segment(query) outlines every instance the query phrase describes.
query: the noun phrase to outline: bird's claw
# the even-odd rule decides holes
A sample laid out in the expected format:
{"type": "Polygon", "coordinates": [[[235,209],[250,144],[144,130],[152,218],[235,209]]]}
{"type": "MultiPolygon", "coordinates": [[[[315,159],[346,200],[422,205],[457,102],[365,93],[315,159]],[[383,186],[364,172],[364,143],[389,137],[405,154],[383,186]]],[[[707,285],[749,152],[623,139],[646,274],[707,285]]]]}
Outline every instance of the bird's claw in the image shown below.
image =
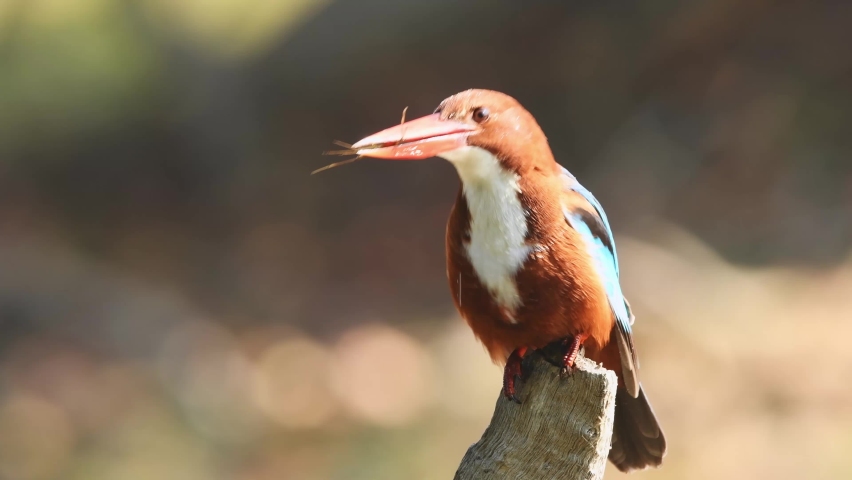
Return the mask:
{"type": "Polygon", "coordinates": [[[504,384],[503,393],[506,398],[518,404],[522,403],[517,394],[516,387],[517,380],[521,378],[521,375],[512,373],[510,377],[504,379],[504,384]]]}
{"type": "Polygon", "coordinates": [[[503,393],[505,397],[509,400],[514,402],[518,404],[522,403],[516,392],[515,383],[518,377],[514,377],[514,378],[508,381],[504,386],[503,393]]]}
{"type": "Polygon", "coordinates": [[[562,360],[562,366],[560,370],[560,378],[571,377],[576,370],[576,360],[582,348],[582,344],[588,336],[584,334],[578,334],[563,340],[563,346],[567,347],[562,360]]]}
{"type": "Polygon", "coordinates": [[[523,351],[516,350],[509,356],[504,371],[504,378],[503,393],[506,398],[518,404],[522,403],[517,395],[516,388],[517,381],[525,377],[522,366],[522,359],[526,349],[522,350],[523,351]]]}

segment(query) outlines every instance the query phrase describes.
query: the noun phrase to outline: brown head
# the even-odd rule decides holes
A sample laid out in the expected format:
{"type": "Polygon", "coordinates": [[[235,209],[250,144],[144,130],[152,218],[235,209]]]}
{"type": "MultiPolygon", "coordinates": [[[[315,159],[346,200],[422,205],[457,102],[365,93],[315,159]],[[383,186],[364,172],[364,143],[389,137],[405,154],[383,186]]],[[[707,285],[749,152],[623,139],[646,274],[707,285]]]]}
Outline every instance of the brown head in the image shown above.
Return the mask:
{"type": "Polygon", "coordinates": [[[387,159],[423,159],[435,156],[445,158],[454,164],[465,183],[474,181],[488,174],[488,170],[498,165],[502,171],[522,175],[531,168],[546,169],[557,168],[544,134],[532,115],[513,98],[503,93],[487,90],[472,89],[454,95],[442,101],[434,114],[403,123],[362,139],[353,146],[359,155],[387,159]]]}

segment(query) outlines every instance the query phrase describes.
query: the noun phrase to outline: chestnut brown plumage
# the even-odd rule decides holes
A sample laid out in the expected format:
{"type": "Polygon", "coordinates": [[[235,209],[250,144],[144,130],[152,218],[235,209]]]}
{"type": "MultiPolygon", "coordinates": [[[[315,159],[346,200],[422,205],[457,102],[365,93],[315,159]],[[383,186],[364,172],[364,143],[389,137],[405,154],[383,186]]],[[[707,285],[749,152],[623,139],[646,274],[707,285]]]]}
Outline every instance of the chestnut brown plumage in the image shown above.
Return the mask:
{"type": "Polygon", "coordinates": [[[666,450],[665,438],[638,379],[638,364],[632,336],[633,315],[619,285],[619,268],[614,241],[607,217],[597,199],[555,160],[543,132],[531,114],[510,96],[490,90],[468,90],[445,99],[433,114],[381,131],[352,145],[358,155],[380,158],[417,160],[439,155],[455,165],[462,182],[449,218],[446,235],[447,275],[455,306],[496,363],[505,363],[504,390],[507,397],[517,400],[514,385],[520,370],[520,361],[526,353],[564,339],[567,350],[564,368],[571,370],[578,346],[584,345],[586,356],[615,371],[619,379],[612,449],[608,458],[622,471],[660,465],[666,450]]]}

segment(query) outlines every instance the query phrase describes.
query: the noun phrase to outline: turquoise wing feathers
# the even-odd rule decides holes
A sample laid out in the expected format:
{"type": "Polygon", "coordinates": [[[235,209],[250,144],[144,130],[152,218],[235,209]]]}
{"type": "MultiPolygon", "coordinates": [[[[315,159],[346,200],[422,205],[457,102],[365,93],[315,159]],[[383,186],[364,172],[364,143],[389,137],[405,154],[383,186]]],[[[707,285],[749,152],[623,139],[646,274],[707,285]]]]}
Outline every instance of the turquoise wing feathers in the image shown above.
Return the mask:
{"type": "Polygon", "coordinates": [[[604,210],[599,202],[590,191],[580,184],[572,174],[563,168],[563,177],[566,190],[579,194],[592,208],[586,207],[581,201],[562,206],[567,223],[583,237],[585,247],[593,262],[594,267],[603,284],[616,323],[626,386],[629,392],[638,394],[638,381],[636,377],[636,368],[637,362],[632,336],[633,315],[620,287],[620,274],[616,247],[608,219],[604,210]]]}

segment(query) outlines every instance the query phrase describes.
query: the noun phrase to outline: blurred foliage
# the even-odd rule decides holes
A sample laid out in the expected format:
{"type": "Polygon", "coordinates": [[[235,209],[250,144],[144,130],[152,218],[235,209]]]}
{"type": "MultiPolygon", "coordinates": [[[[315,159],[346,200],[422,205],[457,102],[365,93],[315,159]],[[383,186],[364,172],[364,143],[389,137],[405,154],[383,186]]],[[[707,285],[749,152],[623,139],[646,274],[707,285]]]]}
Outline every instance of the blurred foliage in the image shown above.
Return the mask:
{"type": "Polygon", "coordinates": [[[404,106],[411,117],[431,112],[443,97],[470,87],[495,88],[517,97],[539,119],[558,158],[603,200],[618,238],[626,292],[637,312],[643,380],[672,441],[665,468],[635,475],[640,478],[842,478],[850,476],[852,390],[841,379],[852,375],[852,355],[848,352],[852,232],[852,55],[852,3],[839,1],[598,2],[153,0],[0,0],[0,479],[447,479],[489,419],[501,377],[452,308],[444,277],[443,226],[459,183],[451,167],[439,161],[393,164],[367,160],[309,178],[333,139],[352,141],[396,122],[404,106]]]}

